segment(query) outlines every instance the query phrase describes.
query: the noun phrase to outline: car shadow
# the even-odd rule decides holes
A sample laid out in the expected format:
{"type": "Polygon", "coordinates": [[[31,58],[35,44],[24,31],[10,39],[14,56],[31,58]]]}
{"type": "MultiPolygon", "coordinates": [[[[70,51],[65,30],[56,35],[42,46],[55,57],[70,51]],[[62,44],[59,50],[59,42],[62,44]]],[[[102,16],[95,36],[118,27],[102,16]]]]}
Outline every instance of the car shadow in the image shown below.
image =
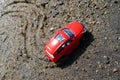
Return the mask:
{"type": "Polygon", "coordinates": [[[92,42],[94,41],[93,35],[89,32],[88,31],[85,33],[84,34],[80,40],[79,46],[75,49],[71,55],[62,57],[62,59],[60,59],[60,60],[57,64],[56,63],[57,67],[63,68],[62,69],[67,67],[77,60],[86,50],[86,49],[91,43],[92,42]]]}

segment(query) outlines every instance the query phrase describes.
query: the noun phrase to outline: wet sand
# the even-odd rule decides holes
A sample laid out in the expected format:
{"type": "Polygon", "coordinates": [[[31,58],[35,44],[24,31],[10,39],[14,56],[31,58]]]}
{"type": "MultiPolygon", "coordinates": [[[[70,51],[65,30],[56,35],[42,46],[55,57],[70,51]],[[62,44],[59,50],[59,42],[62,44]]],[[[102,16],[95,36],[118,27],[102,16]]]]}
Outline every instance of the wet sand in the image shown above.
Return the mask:
{"type": "Polygon", "coordinates": [[[0,80],[119,80],[120,78],[120,19],[120,0],[58,0],[60,1],[54,0],[1,0],[0,3],[0,80]],[[88,31],[88,33],[84,35],[80,41],[79,45],[71,55],[65,58],[61,64],[57,65],[50,61],[44,56],[43,49],[44,45],[59,28],[64,27],[68,23],[74,21],[78,21],[82,23],[88,31]]]}

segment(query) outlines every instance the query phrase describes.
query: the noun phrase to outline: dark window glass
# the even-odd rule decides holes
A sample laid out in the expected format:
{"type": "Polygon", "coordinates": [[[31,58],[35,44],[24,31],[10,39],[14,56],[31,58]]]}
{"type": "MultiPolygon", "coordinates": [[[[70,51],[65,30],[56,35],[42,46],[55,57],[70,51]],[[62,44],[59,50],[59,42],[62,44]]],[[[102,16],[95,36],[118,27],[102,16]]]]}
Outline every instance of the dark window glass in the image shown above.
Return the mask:
{"type": "Polygon", "coordinates": [[[64,49],[68,46],[69,46],[72,41],[73,40],[69,40],[63,44],[56,52],[56,54],[58,54],[64,49]]]}
{"type": "Polygon", "coordinates": [[[56,54],[59,54],[66,46],[64,43],[56,52],[56,54]]]}
{"type": "Polygon", "coordinates": [[[64,39],[64,37],[60,34],[59,33],[56,37],[56,39],[60,42],[62,42],[64,39]]]}
{"type": "Polygon", "coordinates": [[[63,28],[63,32],[67,34],[70,38],[74,37],[74,33],[69,29],[65,28],[64,30],[63,28]]]}

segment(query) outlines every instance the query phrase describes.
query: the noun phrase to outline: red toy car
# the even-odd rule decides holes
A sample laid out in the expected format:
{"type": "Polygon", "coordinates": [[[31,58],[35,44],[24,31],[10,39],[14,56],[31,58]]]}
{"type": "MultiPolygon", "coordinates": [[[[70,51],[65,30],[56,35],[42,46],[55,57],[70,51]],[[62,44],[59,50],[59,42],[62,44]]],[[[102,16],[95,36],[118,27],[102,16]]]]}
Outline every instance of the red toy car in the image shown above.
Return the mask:
{"type": "Polygon", "coordinates": [[[50,41],[48,41],[48,42],[45,46],[44,51],[45,55],[52,61],[56,63],[56,61],[57,63],[59,59],[63,56],[69,55],[78,45],[81,37],[82,37],[83,33],[86,32],[86,31],[83,26],[83,25],[78,22],[72,22],[68,24],[68,25],[63,28],[62,28],[55,33],[53,37],[52,37],[50,41]]]}

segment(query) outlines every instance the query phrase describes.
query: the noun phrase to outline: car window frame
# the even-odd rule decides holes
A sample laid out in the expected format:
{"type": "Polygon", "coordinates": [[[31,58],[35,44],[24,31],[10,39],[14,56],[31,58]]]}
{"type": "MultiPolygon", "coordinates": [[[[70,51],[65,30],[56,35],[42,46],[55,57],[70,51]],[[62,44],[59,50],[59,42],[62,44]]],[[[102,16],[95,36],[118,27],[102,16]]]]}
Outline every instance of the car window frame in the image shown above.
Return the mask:
{"type": "Polygon", "coordinates": [[[62,31],[70,38],[76,37],[75,36],[75,34],[71,29],[67,28],[63,28],[62,31]],[[67,29],[74,35],[72,37],[66,32],[63,30],[67,29]]]}
{"type": "Polygon", "coordinates": [[[58,42],[63,42],[65,39],[62,34],[58,33],[55,37],[55,38],[58,42]],[[58,40],[57,36],[58,38],[59,34],[62,38],[62,40],[60,40],[62,41],[58,40]]]}
{"type": "Polygon", "coordinates": [[[71,44],[72,40],[71,38],[65,42],[57,49],[56,54],[59,54],[61,52],[67,47],[71,44]],[[69,41],[69,44],[66,43],[69,41]]]}

